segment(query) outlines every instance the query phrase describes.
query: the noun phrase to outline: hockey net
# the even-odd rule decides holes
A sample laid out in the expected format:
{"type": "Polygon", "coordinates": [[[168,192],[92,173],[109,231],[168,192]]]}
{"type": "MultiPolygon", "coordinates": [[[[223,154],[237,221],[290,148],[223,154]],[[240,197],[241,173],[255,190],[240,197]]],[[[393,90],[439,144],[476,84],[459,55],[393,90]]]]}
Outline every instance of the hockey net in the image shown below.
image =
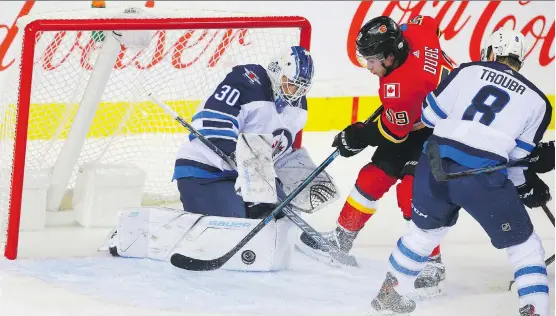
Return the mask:
{"type": "Polygon", "coordinates": [[[272,56],[291,45],[299,45],[309,48],[310,28],[308,21],[301,17],[227,16],[233,14],[206,12],[163,12],[153,9],[93,9],[80,12],[66,12],[34,17],[28,16],[20,19],[21,54],[11,68],[11,74],[0,100],[0,223],[1,227],[0,244],[6,258],[15,260],[17,253],[22,205],[27,202],[24,188],[34,175],[47,175],[48,188],[46,213],[71,212],[71,199],[80,167],[90,163],[129,165],[142,169],[146,175],[142,199],[142,204],[157,205],[180,201],[175,182],[171,182],[176,151],[187,136],[187,131],[154,103],[148,101],[148,93],[154,93],[184,118],[190,119],[200,101],[208,96],[234,65],[249,63],[267,64],[272,56]],[[127,47],[113,40],[112,31],[135,31],[150,31],[151,40],[147,47],[127,47]]]}

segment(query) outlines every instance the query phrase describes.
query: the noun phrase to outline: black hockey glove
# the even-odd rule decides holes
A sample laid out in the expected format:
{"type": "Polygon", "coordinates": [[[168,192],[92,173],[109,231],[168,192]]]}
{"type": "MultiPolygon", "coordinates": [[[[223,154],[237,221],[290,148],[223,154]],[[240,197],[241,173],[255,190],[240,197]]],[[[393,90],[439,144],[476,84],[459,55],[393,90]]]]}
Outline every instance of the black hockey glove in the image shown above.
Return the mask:
{"type": "Polygon", "coordinates": [[[532,171],[536,173],[545,173],[554,170],[555,166],[555,152],[554,141],[550,141],[548,142],[542,142],[538,143],[536,147],[530,155],[527,157],[531,159],[528,170],[532,171]]]}
{"type": "Polygon", "coordinates": [[[526,182],[521,185],[516,187],[518,193],[521,200],[527,207],[532,208],[539,207],[545,204],[551,200],[549,188],[538,176],[535,172],[527,170],[525,173],[526,182]]]}
{"type": "Polygon", "coordinates": [[[365,123],[357,122],[345,128],[343,131],[336,135],[332,144],[332,147],[336,147],[339,151],[341,156],[346,157],[350,157],[360,152],[368,146],[360,140],[360,133],[364,132],[365,123]]]}
{"type": "MultiPolygon", "coordinates": [[[[247,218],[252,219],[263,219],[267,217],[279,204],[265,203],[260,203],[244,202],[247,214],[247,218]]],[[[285,215],[282,211],[275,216],[276,220],[283,218],[285,215]]]]}
{"type": "MultiPolygon", "coordinates": [[[[277,193],[279,200],[277,204],[271,203],[262,203],[244,202],[247,214],[247,218],[254,219],[263,219],[270,215],[279,204],[281,200],[285,199],[285,194],[283,190],[283,185],[279,178],[275,178],[276,184],[277,193]]],[[[275,216],[275,220],[281,219],[285,216],[284,212],[280,212],[275,216]]]]}

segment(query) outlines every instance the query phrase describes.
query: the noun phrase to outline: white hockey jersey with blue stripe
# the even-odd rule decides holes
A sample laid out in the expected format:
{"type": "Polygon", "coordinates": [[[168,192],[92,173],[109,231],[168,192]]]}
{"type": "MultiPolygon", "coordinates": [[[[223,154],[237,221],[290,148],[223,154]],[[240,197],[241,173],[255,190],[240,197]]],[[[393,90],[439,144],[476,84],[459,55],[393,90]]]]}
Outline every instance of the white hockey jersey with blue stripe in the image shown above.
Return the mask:
{"type": "Polygon", "coordinates": [[[551,119],[552,108],[546,96],[533,84],[523,76],[506,65],[496,62],[473,62],[463,64],[442,81],[436,90],[428,94],[423,103],[422,120],[425,125],[435,128],[432,138],[439,143],[441,156],[450,158],[462,165],[472,168],[482,167],[526,157],[542,138],[551,119]]]}
{"type": "MultiPolygon", "coordinates": [[[[299,98],[299,107],[286,107],[281,113],[277,112],[273,99],[271,82],[263,66],[252,64],[234,66],[232,70],[216,88],[211,96],[200,104],[192,120],[192,125],[204,136],[228,155],[235,151],[237,138],[240,133],[251,133],[270,134],[274,135],[273,144],[275,159],[291,149],[296,135],[304,126],[307,120],[306,97],[299,98]]],[[[233,177],[237,174],[218,156],[209,149],[191,133],[178,151],[173,179],[188,177],[202,178],[233,177]]]]}

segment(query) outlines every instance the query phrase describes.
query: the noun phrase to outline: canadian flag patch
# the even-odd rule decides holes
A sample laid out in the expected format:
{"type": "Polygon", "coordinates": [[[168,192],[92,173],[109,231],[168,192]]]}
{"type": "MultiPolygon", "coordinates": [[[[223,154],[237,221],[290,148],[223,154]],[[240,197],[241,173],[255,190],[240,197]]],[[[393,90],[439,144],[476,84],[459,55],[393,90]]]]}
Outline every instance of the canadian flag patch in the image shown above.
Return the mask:
{"type": "Polygon", "coordinates": [[[384,97],[387,98],[399,98],[400,96],[400,84],[398,83],[392,83],[388,84],[384,84],[384,97]]]}

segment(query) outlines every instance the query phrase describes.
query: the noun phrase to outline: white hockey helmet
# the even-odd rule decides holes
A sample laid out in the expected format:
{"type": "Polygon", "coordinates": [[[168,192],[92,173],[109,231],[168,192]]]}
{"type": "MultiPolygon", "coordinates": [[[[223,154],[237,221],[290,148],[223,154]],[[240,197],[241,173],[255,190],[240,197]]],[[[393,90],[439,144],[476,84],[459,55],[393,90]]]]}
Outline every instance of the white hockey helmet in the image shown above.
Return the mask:
{"type": "Polygon", "coordinates": [[[491,51],[494,55],[494,61],[496,61],[497,57],[506,56],[514,57],[519,60],[522,67],[526,54],[525,39],[522,33],[511,29],[498,29],[488,37],[481,50],[481,61],[488,61],[491,51]]]}
{"type": "Polygon", "coordinates": [[[309,52],[301,46],[292,46],[273,58],[269,64],[267,72],[271,80],[274,96],[274,100],[278,111],[280,112],[287,106],[298,106],[298,100],[309,92],[312,85],[312,80],[314,73],[314,67],[313,60],[309,52]]]}

